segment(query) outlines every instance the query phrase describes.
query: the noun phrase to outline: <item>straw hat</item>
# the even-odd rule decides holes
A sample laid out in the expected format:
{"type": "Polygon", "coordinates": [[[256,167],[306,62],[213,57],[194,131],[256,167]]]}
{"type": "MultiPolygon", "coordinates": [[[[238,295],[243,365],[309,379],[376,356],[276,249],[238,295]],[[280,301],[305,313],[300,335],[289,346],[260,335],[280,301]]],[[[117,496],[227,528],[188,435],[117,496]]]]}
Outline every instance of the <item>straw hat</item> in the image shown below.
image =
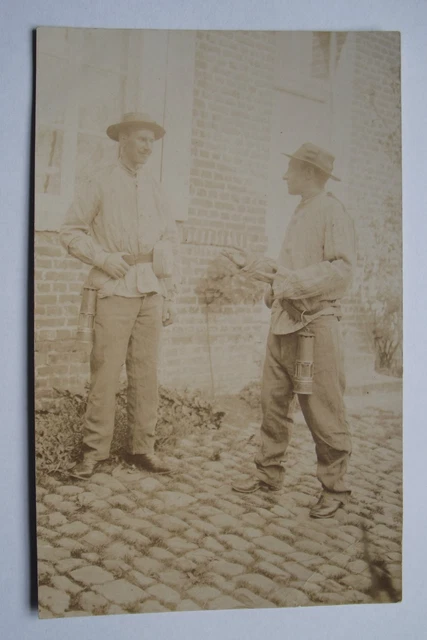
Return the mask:
{"type": "Polygon", "coordinates": [[[335,157],[328,151],[318,146],[311,143],[305,143],[293,154],[282,153],[285,156],[309,163],[318,168],[330,176],[330,178],[336,181],[340,181],[340,179],[332,174],[335,157]]]}
{"type": "Polygon", "coordinates": [[[156,140],[162,138],[165,134],[164,128],[152,119],[148,114],[144,113],[131,112],[125,114],[120,122],[109,126],[106,131],[107,135],[113,140],[118,141],[120,131],[127,128],[132,128],[134,127],[147,129],[153,132],[156,140]]]}

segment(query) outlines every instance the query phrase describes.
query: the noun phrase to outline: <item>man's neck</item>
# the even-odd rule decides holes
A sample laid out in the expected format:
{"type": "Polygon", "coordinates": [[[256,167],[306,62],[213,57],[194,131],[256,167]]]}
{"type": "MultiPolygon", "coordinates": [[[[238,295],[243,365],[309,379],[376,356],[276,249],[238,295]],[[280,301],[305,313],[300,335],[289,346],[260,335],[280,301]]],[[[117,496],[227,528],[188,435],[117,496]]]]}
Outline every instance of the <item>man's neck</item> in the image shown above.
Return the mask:
{"type": "Polygon", "coordinates": [[[323,187],[320,187],[316,185],[308,185],[303,191],[301,194],[301,203],[313,198],[318,195],[324,191],[323,187]]]}
{"type": "Polygon", "coordinates": [[[121,157],[120,156],[119,161],[125,169],[127,171],[132,175],[136,175],[140,165],[132,163],[126,158],[121,157]]]}

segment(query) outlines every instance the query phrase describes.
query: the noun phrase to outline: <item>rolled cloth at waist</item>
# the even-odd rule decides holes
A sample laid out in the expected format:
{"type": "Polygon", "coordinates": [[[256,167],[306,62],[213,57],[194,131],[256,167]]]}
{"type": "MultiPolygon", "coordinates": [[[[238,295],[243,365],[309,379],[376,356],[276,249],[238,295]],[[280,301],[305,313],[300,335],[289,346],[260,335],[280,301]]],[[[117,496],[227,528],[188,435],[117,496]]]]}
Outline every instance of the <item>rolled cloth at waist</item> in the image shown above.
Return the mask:
{"type": "Polygon", "coordinates": [[[152,263],[153,259],[153,251],[151,251],[151,252],[143,254],[131,255],[123,255],[123,259],[131,266],[138,264],[145,263],[152,263]]]}
{"type": "Polygon", "coordinates": [[[272,311],[272,333],[276,335],[284,335],[290,333],[296,332],[303,328],[318,318],[324,316],[333,316],[338,317],[341,313],[329,302],[325,302],[325,306],[314,313],[308,314],[305,312],[300,312],[288,301],[284,299],[280,301],[276,300],[273,304],[272,311]]]}

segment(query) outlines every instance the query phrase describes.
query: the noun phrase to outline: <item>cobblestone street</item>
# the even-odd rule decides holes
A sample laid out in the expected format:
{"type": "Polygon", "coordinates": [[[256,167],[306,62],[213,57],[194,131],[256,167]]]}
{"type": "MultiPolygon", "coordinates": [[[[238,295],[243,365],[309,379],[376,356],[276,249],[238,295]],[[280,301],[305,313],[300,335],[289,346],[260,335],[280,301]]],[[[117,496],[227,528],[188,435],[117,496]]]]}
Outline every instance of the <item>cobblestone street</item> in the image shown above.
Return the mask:
{"type": "Polygon", "coordinates": [[[365,561],[362,526],[366,527],[370,557],[385,562],[399,597],[401,593],[402,460],[401,395],[394,390],[347,398],[353,438],[350,478],[354,489],[350,503],[333,518],[321,521],[310,519],[307,508],[316,501],[320,488],[315,477],[315,445],[299,413],[286,463],[285,488],[277,494],[240,495],[231,491],[231,481],[251,471],[259,426],[257,412],[235,398],[223,400],[226,417],[222,428],[182,440],[174,455],[179,459],[179,472],[172,476],[153,476],[123,465],[106,465],[88,481],[64,483],[50,477],[43,479],[37,489],[38,515],[39,608],[41,617],[71,616],[208,609],[284,607],[348,603],[366,603],[381,600],[381,594],[373,595],[370,569],[365,561]]]}

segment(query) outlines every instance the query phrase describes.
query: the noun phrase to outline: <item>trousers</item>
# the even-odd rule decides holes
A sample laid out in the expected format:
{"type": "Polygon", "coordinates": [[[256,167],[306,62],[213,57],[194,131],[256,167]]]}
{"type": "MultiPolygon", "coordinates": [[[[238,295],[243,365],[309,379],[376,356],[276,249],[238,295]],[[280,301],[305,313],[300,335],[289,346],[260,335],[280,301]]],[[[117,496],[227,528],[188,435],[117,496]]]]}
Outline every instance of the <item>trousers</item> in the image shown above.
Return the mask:
{"type": "MultiPolygon", "coordinates": [[[[339,322],[336,317],[327,316],[314,321],[309,326],[315,337],[313,379],[313,391],[311,395],[298,395],[301,409],[314,441],[317,458],[317,476],[324,490],[334,492],[350,492],[345,478],[351,451],[351,438],[344,400],[345,383],[343,351],[339,322]]],[[[285,471],[282,463],[291,438],[294,421],[295,395],[292,382],[297,350],[298,334],[276,335],[270,332],[268,339],[261,388],[262,420],[259,447],[255,457],[256,474],[259,479],[276,488],[283,486],[285,471]]]]}
{"type": "Polygon", "coordinates": [[[84,458],[100,461],[108,458],[114,431],[116,400],[122,366],[126,363],[128,385],[127,390],[128,452],[132,454],[149,453],[154,452],[155,433],[158,405],[158,361],[162,323],[162,313],[163,297],[158,294],[149,294],[139,298],[130,298],[114,296],[98,299],[94,325],[94,341],[90,361],[91,379],[85,418],[83,440],[83,448],[84,458]]]}

